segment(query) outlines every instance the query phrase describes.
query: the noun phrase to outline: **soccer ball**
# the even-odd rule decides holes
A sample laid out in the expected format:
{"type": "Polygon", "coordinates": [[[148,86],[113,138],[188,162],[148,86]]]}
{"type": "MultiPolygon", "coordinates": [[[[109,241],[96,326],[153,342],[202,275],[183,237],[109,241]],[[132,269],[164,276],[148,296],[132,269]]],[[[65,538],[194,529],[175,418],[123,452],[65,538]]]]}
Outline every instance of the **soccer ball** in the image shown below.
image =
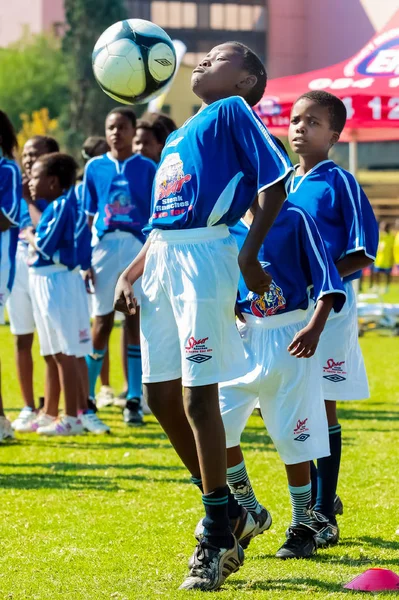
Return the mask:
{"type": "Polygon", "coordinates": [[[159,95],[172,79],[176,68],[176,55],[172,40],[162,28],[148,21],[139,19],[128,19],[116,23],[109,27],[99,38],[94,48],[92,56],[92,63],[95,78],[104,92],[117,101],[126,104],[145,103],[159,95]]]}

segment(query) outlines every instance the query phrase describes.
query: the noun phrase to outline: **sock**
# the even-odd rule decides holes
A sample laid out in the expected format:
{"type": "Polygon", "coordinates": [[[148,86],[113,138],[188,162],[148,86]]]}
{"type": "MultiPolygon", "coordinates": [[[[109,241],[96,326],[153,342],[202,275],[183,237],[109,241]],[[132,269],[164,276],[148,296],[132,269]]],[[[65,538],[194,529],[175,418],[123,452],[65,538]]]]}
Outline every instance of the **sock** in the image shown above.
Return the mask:
{"type": "Polygon", "coordinates": [[[93,349],[93,353],[86,356],[86,363],[88,368],[89,384],[89,397],[93,399],[95,398],[95,388],[97,379],[101,371],[102,366],[105,354],[107,349],[106,348],[102,350],[93,349]]]}
{"type": "Polygon", "coordinates": [[[319,459],[317,465],[318,474],[317,487],[317,497],[315,510],[328,518],[333,523],[337,522],[334,515],[334,501],[336,493],[340,465],[342,441],[341,432],[341,426],[339,424],[329,427],[329,439],[331,456],[319,459]]]}
{"type": "Polygon", "coordinates": [[[206,514],[203,520],[204,530],[204,539],[214,546],[221,548],[232,548],[234,544],[234,538],[231,531],[228,513],[228,485],[218,488],[207,494],[203,494],[202,499],[206,514]]]}
{"type": "Polygon", "coordinates": [[[244,460],[237,465],[227,469],[227,481],[233,495],[236,500],[240,505],[245,507],[248,511],[253,512],[260,513],[262,508],[257,499],[251,485],[246,469],[244,460]]]}
{"type": "Polygon", "coordinates": [[[127,399],[131,399],[135,398],[140,400],[142,388],[142,372],[141,353],[140,346],[129,344],[127,348],[127,365],[128,387],[127,399]]]}
{"type": "MultiPolygon", "coordinates": [[[[234,519],[238,518],[241,514],[241,507],[231,492],[227,485],[228,501],[228,513],[229,519],[234,519]]],[[[199,488],[203,494],[203,490],[202,479],[191,476],[190,481],[199,488]]]]}
{"type": "Polygon", "coordinates": [[[296,526],[300,524],[300,523],[311,524],[311,518],[306,514],[306,510],[310,507],[311,497],[311,483],[299,487],[295,487],[288,485],[290,496],[292,508],[292,521],[291,526],[296,526]]]}
{"type": "Polygon", "coordinates": [[[311,491],[311,507],[315,506],[317,497],[317,477],[318,475],[316,466],[313,461],[310,461],[310,473],[312,490],[311,491]]]}

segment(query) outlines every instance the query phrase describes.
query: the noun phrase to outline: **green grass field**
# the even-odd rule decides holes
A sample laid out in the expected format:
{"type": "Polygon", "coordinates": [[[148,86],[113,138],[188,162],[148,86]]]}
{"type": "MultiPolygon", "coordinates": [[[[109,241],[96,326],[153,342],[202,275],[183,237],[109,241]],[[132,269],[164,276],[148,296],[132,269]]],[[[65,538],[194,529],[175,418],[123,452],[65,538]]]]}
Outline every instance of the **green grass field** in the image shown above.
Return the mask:
{"type": "MultiPolygon", "coordinates": [[[[145,428],[129,430],[122,424],[120,410],[111,408],[101,414],[112,427],[113,435],[98,437],[90,435],[67,439],[42,439],[35,435],[18,436],[17,442],[1,446],[0,494],[1,512],[0,557],[0,599],[24,600],[171,599],[187,597],[188,593],[176,591],[186,573],[187,560],[194,547],[193,530],[202,513],[199,493],[188,481],[188,477],[154,418],[149,417],[145,428]]],[[[294,600],[311,596],[315,599],[343,598],[354,593],[343,591],[342,585],[368,568],[376,566],[392,569],[399,573],[399,536],[394,535],[399,523],[398,501],[399,421],[398,398],[399,338],[369,333],[361,341],[370,377],[371,399],[366,402],[341,405],[340,416],[343,429],[343,463],[339,491],[346,509],[340,520],[342,541],[337,547],[319,552],[312,560],[283,562],[273,558],[291,518],[283,467],[258,417],[252,417],[244,437],[244,448],[249,469],[259,497],[270,509],[274,518],[273,528],[250,545],[243,568],[229,579],[217,594],[220,599],[259,599],[294,600]]],[[[8,327],[0,327],[4,401],[7,413],[14,419],[20,406],[13,357],[13,342],[8,327]]],[[[115,329],[110,349],[113,357],[112,381],[118,391],[121,385],[121,374],[118,362],[120,330],[115,329]]],[[[35,376],[37,396],[42,392],[43,366],[35,346],[37,358],[35,376]]],[[[202,598],[202,593],[196,592],[189,597],[202,598]]]]}

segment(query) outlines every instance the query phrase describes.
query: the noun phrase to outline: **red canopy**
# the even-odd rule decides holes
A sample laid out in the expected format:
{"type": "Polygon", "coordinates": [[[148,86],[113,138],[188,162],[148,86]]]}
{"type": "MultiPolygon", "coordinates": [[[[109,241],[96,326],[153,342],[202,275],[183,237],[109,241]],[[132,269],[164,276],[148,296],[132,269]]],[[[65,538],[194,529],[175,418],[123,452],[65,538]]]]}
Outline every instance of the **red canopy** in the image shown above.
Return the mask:
{"type": "Polygon", "coordinates": [[[287,135],[291,107],[298,97],[309,90],[323,89],[336,95],[344,101],[348,112],[348,120],[340,141],[374,141],[399,140],[399,10],[384,29],[376,34],[353,58],[330,67],[309,72],[299,75],[279,78],[269,81],[264,96],[255,109],[270,130],[277,135],[287,135]]]}

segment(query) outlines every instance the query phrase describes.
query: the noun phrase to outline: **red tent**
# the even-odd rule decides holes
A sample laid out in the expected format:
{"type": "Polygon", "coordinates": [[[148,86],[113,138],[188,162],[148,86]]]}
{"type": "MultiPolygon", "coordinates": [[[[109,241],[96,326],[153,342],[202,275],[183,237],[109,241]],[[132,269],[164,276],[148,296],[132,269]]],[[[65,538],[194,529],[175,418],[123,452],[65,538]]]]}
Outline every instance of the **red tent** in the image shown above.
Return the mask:
{"type": "Polygon", "coordinates": [[[332,66],[299,75],[274,79],[269,82],[262,100],[257,106],[256,110],[270,130],[277,135],[287,135],[290,111],[293,103],[299,96],[309,90],[322,89],[337,95],[345,102],[348,113],[348,120],[340,141],[376,141],[399,140],[399,10],[384,29],[376,34],[353,58],[332,66]]]}

